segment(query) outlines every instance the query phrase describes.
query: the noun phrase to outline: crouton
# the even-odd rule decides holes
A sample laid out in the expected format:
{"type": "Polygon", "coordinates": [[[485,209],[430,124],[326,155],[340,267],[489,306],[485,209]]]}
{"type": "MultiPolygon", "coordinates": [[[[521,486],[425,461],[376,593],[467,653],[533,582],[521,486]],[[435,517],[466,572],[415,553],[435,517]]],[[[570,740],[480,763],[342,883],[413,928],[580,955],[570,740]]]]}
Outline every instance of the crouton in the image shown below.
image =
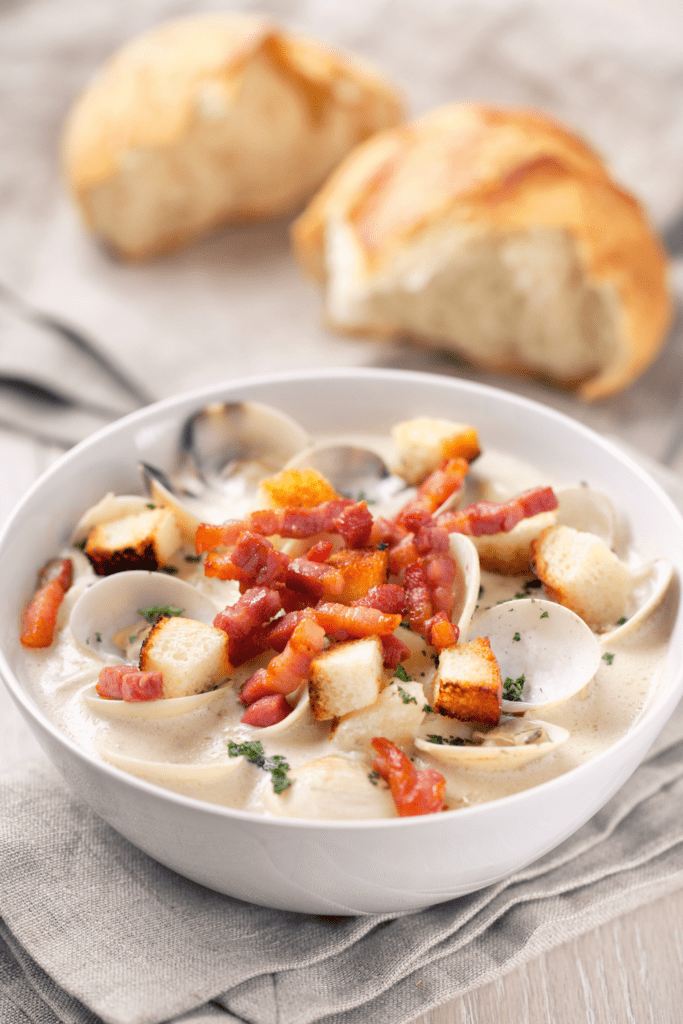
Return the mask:
{"type": "Polygon", "coordinates": [[[140,569],[157,570],[169,562],[182,544],[181,531],[174,514],[167,508],[152,508],[138,513],[126,515],[118,519],[100,523],[90,531],[84,549],[98,575],[109,575],[123,570],[140,569]]]}
{"type": "Polygon", "coordinates": [[[371,749],[372,737],[381,736],[390,740],[400,747],[409,746],[425,716],[425,698],[421,684],[412,682],[400,683],[395,680],[380,693],[376,702],[369,706],[349,713],[334,721],[330,737],[338,748],[348,751],[361,748],[371,749]]]}
{"type": "Polygon", "coordinates": [[[329,556],[327,563],[341,572],[344,582],[344,590],[336,599],[340,603],[349,604],[365,596],[370,589],[386,582],[389,568],[389,557],[388,550],[342,548],[329,556]]]}
{"type": "Polygon", "coordinates": [[[556,511],[548,511],[523,519],[510,531],[471,537],[479,555],[480,568],[505,575],[514,575],[529,572],[531,556],[531,543],[545,529],[555,523],[557,515],[556,511]]]}
{"type": "Polygon", "coordinates": [[[542,581],[549,596],[577,614],[594,630],[601,631],[613,626],[623,617],[632,584],[629,568],[610,549],[605,542],[594,534],[559,524],[546,528],[532,544],[532,569],[542,581]]]}
{"type": "Polygon", "coordinates": [[[445,459],[459,456],[471,461],[480,454],[477,431],[469,425],[457,423],[444,419],[432,419],[425,416],[395,424],[391,431],[397,450],[397,456],[394,471],[410,484],[418,484],[432,472],[439,468],[445,459]]]}
{"type": "Polygon", "coordinates": [[[334,645],[316,657],[311,664],[309,676],[309,688],[311,711],[316,720],[329,720],[375,703],[384,682],[383,653],[381,642],[376,635],[361,639],[334,645]]]}
{"type": "Polygon", "coordinates": [[[312,469],[286,469],[261,481],[257,493],[256,508],[310,508],[338,497],[338,493],[322,474],[312,469]]]}
{"type": "Polygon", "coordinates": [[[440,651],[439,664],[434,680],[434,709],[443,715],[465,721],[494,726],[499,723],[502,697],[502,680],[497,662],[486,637],[479,637],[468,643],[455,645],[440,651]]]}
{"type": "Polygon", "coordinates": [[[181,617],[161,617],[155,624],[144,642],[140,653],[139,666],[142,671],[161,671],[163,678],[163,697],[168,698],[188,696],[210,690],[231,676],[233,670],[229,660],[227,634],[219,629],[198,621],[181,617]]]}

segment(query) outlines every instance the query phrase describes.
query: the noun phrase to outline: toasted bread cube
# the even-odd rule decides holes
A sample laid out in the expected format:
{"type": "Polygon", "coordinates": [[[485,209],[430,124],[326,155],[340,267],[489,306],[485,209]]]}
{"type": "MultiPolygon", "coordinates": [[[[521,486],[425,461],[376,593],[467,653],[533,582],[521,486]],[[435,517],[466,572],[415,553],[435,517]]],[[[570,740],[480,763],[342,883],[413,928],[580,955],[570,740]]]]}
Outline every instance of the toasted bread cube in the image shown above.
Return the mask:
{"type": "Polygon", "coordinates": [[[410,484],[418,484],[432,472],[439,468],[445,459],[460,456],[472,462],[480,453],[477,431],[471,426],[442,419],[434,419],[426,417],[418,417],[395,425],[391,431],[397,450],[397,459],[393,470],[410,484]]]}
{"type": "Polygon", "coordinates": [[[593,534],[559,524],[545,529],[532,544],[532,558],[534,570],[543,583],[549,596],[581,617],[592,629],[599,631],[613,626],[623,616],[632,585],[631,575],[627,565],[616,556],[602,539],[593,534]]]}
{"type": "Polygon", "coordinates": [[[341,603],[348,604],[363,597],[373,587],[386,582],[389,568],[389,556],[387,550],[342,548],[329,556],[327,563],[340,571],[344,581],[344,587],[340,596],[335,599],[341,603]]]}
{"type": "Polygon", "coordinates": [[[372,636],[366,638],[333,645],[314,659],[311,665],[309,677],[310,703],[313,717],[318,720],[329,720],[375,703],[384,682],[383,651],[379,637],[372,636]]]}
{"type": "Polygon", "coordinates": [[[502,697],[502,680],[497,661],[486,637],[479,637],[468,643],[455,645],[440,651],[438,668],[434,680],[434,709],[441,714],[467,722],[474,722],[493,726],[499,723],[502,697]]]}
{"type": "Polygon", "coordinates": [[[98,575],[107,575],[124,570],[137,569],[156,570],[169,562],[182,544],[182,534],[174,513],[166,508],[154,508],[99,524],[90,531],[84,550],[98,575]]]}
{"type": "Polygon", "coordinates": [[[231,676],[233,670],[229,660],[227,635],[224,631],[199,621],[181,617],[162,617],[156,622],[143,644],[138,665],[142,671],[161,671],[163,678],[163,694],[165,698],[189,696],[211,690],[231,676]]]}
{"type": "Polygon", "coordinates": [[[350,751],[356,749],[371,749],[372,737],[381,736],[390,740],[401,748],[411,743],[425,716],[425,698],[422,685],[414,682],[399,683],[395,679],[382,691],[374,704],[344,715],[333,724],[330,738],[339,749],[350,751]]]}
{"type": "Polygon", "coordinates": [[[338,497],[338,493],[322,474],[313,469],[306,468],[302,469],[285,469],[278,473],[261,481],[259,485],[255,508],[311,508],[338,497]]]}
{"type": "Polygon", "coordinates": [[[514,575],[529,572],[531,560],[531,544],[543,530],[555,523],[558,512],[553,510],[535,515],[522,520],[510,531],[480,536],[470,537],[477,549],[481,568],[490,571],[505,575],[514,575]]]}

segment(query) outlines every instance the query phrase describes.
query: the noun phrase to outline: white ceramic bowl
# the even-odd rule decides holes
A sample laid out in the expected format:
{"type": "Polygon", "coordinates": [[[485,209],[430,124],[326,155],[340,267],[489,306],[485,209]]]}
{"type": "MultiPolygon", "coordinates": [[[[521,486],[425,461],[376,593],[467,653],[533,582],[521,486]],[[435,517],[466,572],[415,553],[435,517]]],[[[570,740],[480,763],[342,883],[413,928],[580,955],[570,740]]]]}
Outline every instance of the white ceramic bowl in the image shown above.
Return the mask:
{"type": "Polygon", "coordinates": [[[407,911],[431,905],[494,883],[545,853],[575,831],[611,797],[637,767],[674,708],[683,688],[683,611],[678,610],[671,640],[666,677],[649,709],[628,734],[592,761],[530,790],[483,805],[425,817],[357,822],[274,820],[189,799],[133,777],[85,753],[51,723],[23,687],[19,633],[20,613],[30,596],[39,567],[65,542],[82,511],[109,489],[124,492],[139,488],[138,459],[163,467],[169,465],[182,421],[197,408],[214,401],[254,400],[269,403],[293,416],[312,433],[354,429],[386,431],[396,420],[424,414],[477,424],[484,444],[522,455],[556,479],[584,480],[611,496],[618,509],[627,510],[636,546],[645,553],[665,554],[683,579],[683,520],[662,490],[632,460],[591,431],[552,410],[499,390],[451,378],[390,371],[348,370],[272,376],[226,384],[165,401],[119,421],[70,451],[38,481],[12,516],[0,538],[0,674],[40,743],[73,790],[120,833],[159,861],[205,886],[258,904],[305,912],[337,914],[407,911]]]}

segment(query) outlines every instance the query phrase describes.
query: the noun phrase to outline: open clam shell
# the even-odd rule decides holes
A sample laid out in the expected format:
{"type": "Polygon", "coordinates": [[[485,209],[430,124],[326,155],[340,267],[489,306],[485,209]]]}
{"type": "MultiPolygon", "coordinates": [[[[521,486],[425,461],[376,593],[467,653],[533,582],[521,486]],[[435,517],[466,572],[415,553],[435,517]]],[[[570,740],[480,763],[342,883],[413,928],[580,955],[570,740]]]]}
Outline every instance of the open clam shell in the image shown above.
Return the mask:
{"type": "Polygon", "coordinates": [[[456,563],[457,569],[454,584],[455,601],[452,617],[453,622],[459,627],[461,641],[467,639],[478,600],[480,588],[480,567],[478,554],[475,546],[468,536],[461,534],[454,533],[449,536],[450,551],[456,563]]]}
{"type": "Polygon", "coordinates": [[[569,738],[569,731],[559,726],[546,722],[512,718],[512,720],[502,720],[500,725],[487,733],[475,734],[475,742],[460,739],[455,745],[443,738],[440,744],[418,736],[414,742],[417,749],[448,765],[477,770],[493,771],[519,768],[548,754],[569,738]],[[481,743],[476,742],[480,736],[484,738],[481,743]]]}
{"type": "Polygon", "coordinates": [[[625,637],[644,621],[656,608],[664,597],[673,577],[673,567],[664,559],[657,559],[635,568],[632,572],[633,584],[625,612],[625,621],[621,623],[611,630],[600,634],[599,639],[600,643],[610,642],[625,637]]]}
{"type": "Polygon", "coordinates": [[[581,618],[567,608],[549,601],[532,599],[516,599],[493,606],[475,618],[470,631],[478,636],[486,636],[498,663],[502,678],[522,681],[521,701],[502,700],[502,712],[518,714],[541,708],[549,708],[562,703],[579,691],[593,678],[599,666],[602,652],[595,636],[581,618]]]}
{"type": "Polygon", "coordinates": [[[216,782],[232,774],[244,760],[243,756],[218,760],[211,762],[183,763],[150,761],[126,756],[100,742],[97,753],[106,761],[118,768],[144,779],[162,783],[191,783],[216,782]]]}
{"type": "Polygon", "coordinates": [[[213,690],[185,697],[135,702],[113,699],[102,699],[97,692],[96,684],[86,687],[81,694],[81,698],[88,709],[96,714],[108,717],[132,721],[145,720],[155,720],[183,715],[208,705],[214,700],[233,688],[231,682],[213,690]]]}
{"type": "Polygon", "coordinates": [[[558,500],[557,522],[581,531],[592,533],[604,541],[609,547],[613,546],[616,529],[616,515],[613,505],[608,497],[586,485],[561,485],[553,489],[558,500]]]}
{"type": "Polygon", "coordinates": [[[134,570],[117,573],[97,580],[84,591],[74,605],[68,622],[75,640],[92,652],[107,656],[121,657],[122,651],[112,638],[118,631],[131,625],[141,618],[140,609],[169,606],[181,609],[182,616],[212,624],[218,609],[208,598],[189,584],[168,574],[141,570],[134,570]]]}

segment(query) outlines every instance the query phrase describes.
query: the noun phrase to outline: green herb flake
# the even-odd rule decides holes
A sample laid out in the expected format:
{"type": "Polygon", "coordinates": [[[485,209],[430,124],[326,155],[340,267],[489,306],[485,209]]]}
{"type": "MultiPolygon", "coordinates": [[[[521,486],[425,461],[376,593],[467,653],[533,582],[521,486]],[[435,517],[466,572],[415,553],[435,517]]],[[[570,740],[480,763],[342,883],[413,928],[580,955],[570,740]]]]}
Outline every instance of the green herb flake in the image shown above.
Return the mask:
{"type": "Polygon", "coordinates": [[[162,616],[167,617],[177,617],[183,614],[184,609],[169,605],[164,606],[151,606],[145,609],[137,609],[138,613],[150,624],[154,623],[156,619],[162,616]]]}
{"type": "Polygon", "coordinates": [[[510,677],[506,677],[503,687],[503,699],[511,701],[522,701],[522,694],[525,681],[525,675],[523,674],[514,680],[510,677]]]}
{"type": "Polygon", "coordinates": [[[399,685],[398,688],[399,694],[400,692],[401,699],[404,704],[408,704],[412,703],[417,704],[417,699],[406,691],[399,685]]]}
{"type": "Polygon", "coordinates": [[[434,710],[432,706],[428,704],[424,704],[422,709],[424,713],[429,714],[433,714],[434,710]]]}
{"type": "Polygon", "coordinates": [[[230,757],[244,755],[248,761],[260,768],[271,773],[274,793],[279,794],[291,785],[291,781],[287,776],[289,766],[283,755],[266,756],[261,741],[247,741],[238,745],[231,739],[228,744],[228,753],[230,757]]]}
{"type": "Polygon", "coordinates": [[[521,641],[521,637],[519,632],[516,632],[513,637],[513,641],[521,641]]]}
{"type": "Polygon", "coordinates": [[[410,622],[406,620],[407,621],[401,621],[400,626],[407,629],[411,629],[411,627],[410,622]]]}
{"type": "Polygon", "coordinates": [[[96,641],[99,643],[103,642],[102,641],[102,637],[100,632],[96,632],[95,635],[96,641]]]}
{"type": "Polygon", "coordinates": [[[607,653],[603,654],[602,659],[606,661],[608,665],[612,665],[614,659],[614,655],[615,654],[606,652],[607,653]]]}
{"type": "Polygon", "coordinates": [[[380,779],[380,774],[374,770],[368,773],[368,778],[371,784],[376,786],[380,779]]]}
{"type": "Polygon", "coordinates": [[[398,664],[395,671],[395,676],[404,682],[412,681],[412,677],[408,674],[402,664],[398,664]]]}
{"type": "Polygon", "coordinates": [[[431,734],[427,736],[428,741],[437,745],[461,746],[472,745],[476,745],[475,741],[459,737],[447,737],[437,734],[431,734]]]}
{"type": "Polygon", "coordinates": [[[197,563],[201,561],[201,555],[197,554],[186,554],[185,557],[185,561],[189,563],[197,563]]]}
{"type": "Polygon", "coordinates": [[[161,571],[167,574],[172,575],[176,574],[178,571],[178,567],[168,564],[170,565],[165,565],[161,567],[161,571]]]}
{"type": "Polygon", "coordinates": [[[137,640],[137,636],[133,635],[131,636],[129,636],[128,639],[129,644],[131,644],[135,642],[137,640]]]}
{"type": "Polygon", "coordinates": [[[152,509],[152,510],[156,508],[156,506],[154,503],[150,502],[151,503],[147,503],[146,506],[148,509],[152,509]]]}
{"type": "Polygon", "coordinates": [[[618,621],[617,625],[621,625],[625,624],[628,620],[626,616],[622,616],[618,621]]]}
{"type": "Polygon", "coordinates": [[[377,549],[378,551],[382,551],[386,550],[389,546],[388,542],[384,541],[386,542],[381,542],[377,545],[377,549]]]}
{"type": "Polygon", "coordinates": [[[548,618],[549,616],[549,612],[546,610],[542,612],[540,616],[541,619],[548,618]]]}

